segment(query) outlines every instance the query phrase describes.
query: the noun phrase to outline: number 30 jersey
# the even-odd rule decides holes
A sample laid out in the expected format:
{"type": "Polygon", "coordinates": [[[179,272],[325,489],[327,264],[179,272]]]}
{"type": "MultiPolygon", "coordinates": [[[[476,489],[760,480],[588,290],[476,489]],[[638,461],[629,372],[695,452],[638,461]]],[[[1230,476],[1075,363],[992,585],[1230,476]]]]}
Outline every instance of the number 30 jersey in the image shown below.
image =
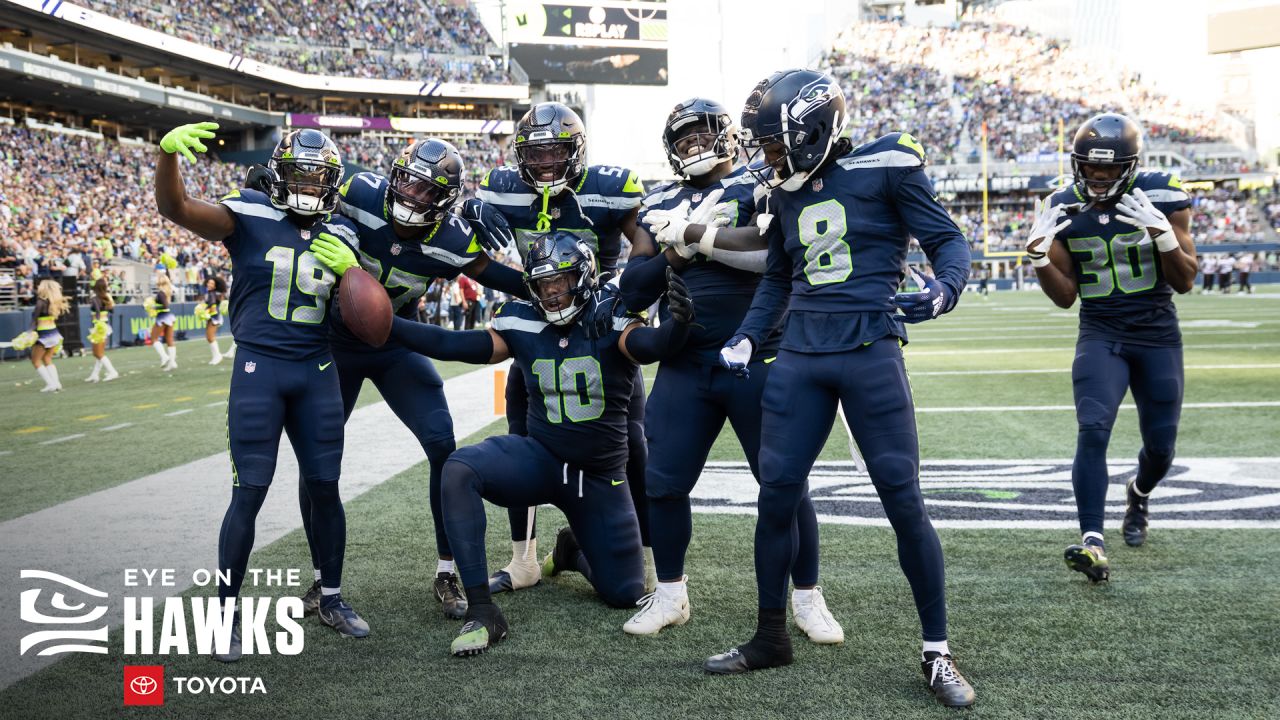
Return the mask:
{"type": "Polygon", "coordinates": [[[330,233],[348,242],[355,242],[356,229],[347,219],[336,216],[319,216],[302,227],[285,212],[273,206],[265,194],[253,189],[239,189],[225,196],[220,202],[232,211],[236,228],[223,242],[231,257],[234,275],[229,302],[231,329],[237,344],[264,355],[289,360],[304,360],[328,353],[328,304],[336,276],[309,251],[311,240],[320,232],[330,233]]]}
{"type": "MultiPolygon", "coordinates": [[[[1079,340],[1121,340],[1135,344],[1155,346],[1178,346],[1181,341],[1172,289],[1165,280],[1156,249],[1145,230],[1117,220],[1114,205],[1095,206],[1071,216],[1071,225],[1055,239],[1069,249],[1081,301],[1079,340]]],[[[1139,172],[1125,193],[1140,187],[1159,211],[1167,216],[1190,205],[1190,199],[1176,176],[1164,173],[1139,172]]],[[[1086,205],[1086,199],[1073,184],[1050,195],[1051,204],[1086,205]]]]}
{"type": "MultiPolygon", "coordinates": [[[[394,313],[407,318],[415,317],[418,301],[427,291],[435,278],[453,279],[482,253],[473,230],[467,221],[451,213],[438,224],[421,228],[420,237],[406,241],[397,237],[387,210],[388,179],[370,172],[361,172],[351,177],[341,188],[339,212],[354,221],[359,237],[349,244],[355,250],[360,266],[386,288],[394,313]]],[[[371,349],[339,323],[334,323],[332,338],[333,346],[348,349],[371,349]]]]}
{"type": "Polygon", "coordinates": [[[936,195],[924,171],[924,149],[911,135],[894,132],[849,150],[794,192],[773,190],[760,210],[774,216],[767,230],[769,247],[766,271],[739,331],[749,335],[757,348],[785,310],[787,314],[781,349],[805,353],[843,352],[890,335],[906,340],[906,331],[892,300],[904,275],[903,268],[911,236],[917,239],[932,263],[935,276],[949,291],[952,304],[959,298],[969,275],[970,257],[967,241],[936,195]]]}
{"type": "Polygon", "coordinates": [[[502,336],[516,364],[522,368],[529,400],[528,421],[529,435],[545,445],[556,457],[589,471],[621,477],[628,459],[628,412],[636,366],[617,346],[624,328],[642,318],[626,311],[615,286],[606,285],[571,326],[557,326],[546,322],[529,301],[508,301],[496,311],[491,328],[502,336]]]}

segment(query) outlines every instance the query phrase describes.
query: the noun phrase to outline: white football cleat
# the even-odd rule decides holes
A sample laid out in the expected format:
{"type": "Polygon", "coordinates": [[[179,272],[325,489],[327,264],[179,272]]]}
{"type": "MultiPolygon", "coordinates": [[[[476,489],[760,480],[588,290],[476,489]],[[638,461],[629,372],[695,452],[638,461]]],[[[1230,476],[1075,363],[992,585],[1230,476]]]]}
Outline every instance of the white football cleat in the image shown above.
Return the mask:
{"type": "Polygon", "coordinates": [[[658,634],[664,627],[682,625],[690,619],[690,607],[687,594],[687,575],[677,583],[658,583],[655,591],[641,598],[637,604],[641,609],[625,623],[623,629],[628,634],[649,636],[658,634]]]}
{"type": "Polygon", "coordinates": [[[844,635],[842,627],[834,618],[827,607],[820,587],[814,587],[811,592],[805,593],[806,599],[797,599],[800,591],[792,590],[792,611],[796,626],[806,633],[811,642],[818,644],[838,644],[844,642],[844,635]]]}

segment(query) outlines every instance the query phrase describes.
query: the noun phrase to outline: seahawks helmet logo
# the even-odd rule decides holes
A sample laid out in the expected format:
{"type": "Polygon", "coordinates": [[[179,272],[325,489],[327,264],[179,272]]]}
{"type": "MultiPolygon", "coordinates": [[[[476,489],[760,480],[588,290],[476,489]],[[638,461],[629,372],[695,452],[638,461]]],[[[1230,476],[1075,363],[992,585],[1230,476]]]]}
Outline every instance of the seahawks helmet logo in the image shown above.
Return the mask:
{"type": "Polygon", "coordinates": [[[825,77],[814,81],[805,86],[788,106],[788,113],[792,119],[799,121],[830,102],[837,91],[825,77]]]}

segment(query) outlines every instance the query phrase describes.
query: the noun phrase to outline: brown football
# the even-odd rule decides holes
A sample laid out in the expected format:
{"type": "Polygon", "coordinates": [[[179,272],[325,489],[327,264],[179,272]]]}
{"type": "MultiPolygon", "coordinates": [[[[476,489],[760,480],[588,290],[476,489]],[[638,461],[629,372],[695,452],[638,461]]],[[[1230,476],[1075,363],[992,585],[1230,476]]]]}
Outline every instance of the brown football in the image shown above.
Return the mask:
{"type": "Polygon", "coordinates": [[[372,276],[362,269],[353,267],[347,270],[341,279],[339,291],[339,304],[342,321],[359,339],[372,346],[380,347],[388,340],[392,324],[392,307],[386,291],[372,276]]]}

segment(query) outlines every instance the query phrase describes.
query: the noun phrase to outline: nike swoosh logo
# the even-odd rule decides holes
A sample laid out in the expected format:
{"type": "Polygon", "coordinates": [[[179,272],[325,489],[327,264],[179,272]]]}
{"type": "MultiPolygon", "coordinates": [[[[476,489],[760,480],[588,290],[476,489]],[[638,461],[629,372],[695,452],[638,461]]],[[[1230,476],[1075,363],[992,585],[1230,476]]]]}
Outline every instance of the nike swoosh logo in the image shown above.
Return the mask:
{"type": "Polygon", "coordinates": [[[332,360],[328,363],[320,364],[318,367],[320,371],[324,371],[332,364],[332,360]]]}
{"type": "Polygon", "coordinates": [[[617,486],[622,484],[626,481],[624,480],[612,480],[611,483],[613,486],[617,486]]]}

